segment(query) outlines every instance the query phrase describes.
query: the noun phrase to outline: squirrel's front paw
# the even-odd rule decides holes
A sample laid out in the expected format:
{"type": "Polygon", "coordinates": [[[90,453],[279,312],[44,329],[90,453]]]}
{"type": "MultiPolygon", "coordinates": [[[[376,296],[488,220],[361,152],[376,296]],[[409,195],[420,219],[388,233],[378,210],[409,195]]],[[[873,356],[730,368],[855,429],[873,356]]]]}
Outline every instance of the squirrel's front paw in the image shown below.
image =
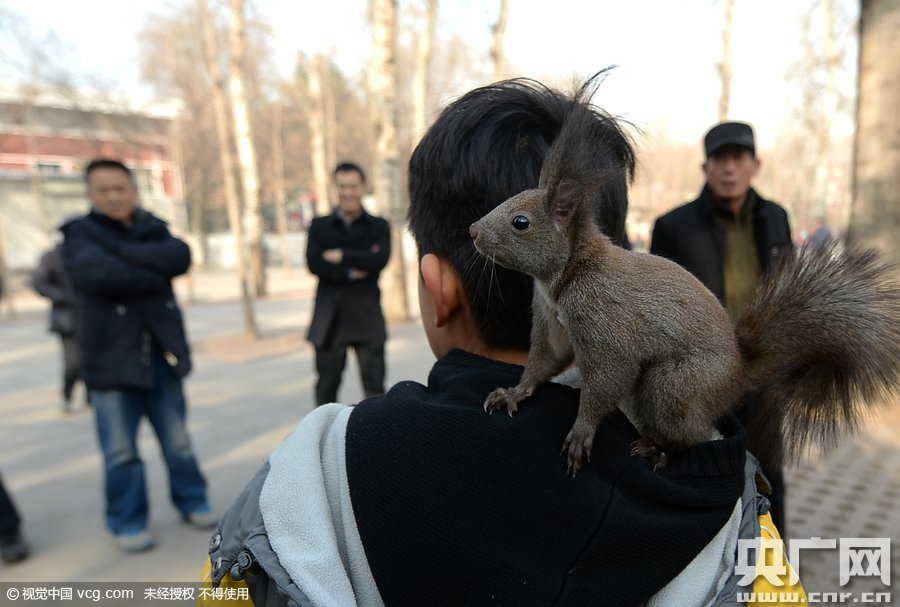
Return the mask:
{"type": "Polygon", "coordinates": [[[484,403],[484,410],[490,414],[497,410],[506,408],[511,417],[518,409],[518,404],[533,393],[533,388],[526,389],[519,386],[512,388],[497,388],[488,395],[484,403]]]}
{"type": "Polygon", "coordinates": [[[590,462],[593,444],[596,428],[592,425],[577,420],[565,439],[561,453],[567,453],[568,467],[568,472],[573,477],[577,474],[585,461],[590,462]]]}

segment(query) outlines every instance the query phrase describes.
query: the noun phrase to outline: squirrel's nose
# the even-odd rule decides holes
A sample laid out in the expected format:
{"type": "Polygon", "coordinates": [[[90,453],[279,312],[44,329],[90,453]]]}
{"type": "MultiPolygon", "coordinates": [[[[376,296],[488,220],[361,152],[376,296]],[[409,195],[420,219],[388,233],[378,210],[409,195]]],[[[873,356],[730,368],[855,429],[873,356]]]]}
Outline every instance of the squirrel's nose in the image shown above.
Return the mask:
{"type": "Polygon", "coordinates": [[[478,230],[476,226],[476,224],[472,223],[469,229],[469,233],[471,238],[476,239],[478,235],[478,230]]]}

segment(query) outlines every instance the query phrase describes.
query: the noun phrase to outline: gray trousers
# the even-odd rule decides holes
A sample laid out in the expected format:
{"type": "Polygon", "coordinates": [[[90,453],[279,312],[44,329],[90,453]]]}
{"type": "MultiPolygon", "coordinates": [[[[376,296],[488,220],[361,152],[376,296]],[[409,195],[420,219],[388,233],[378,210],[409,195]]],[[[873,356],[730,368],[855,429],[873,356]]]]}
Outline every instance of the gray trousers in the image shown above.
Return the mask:
{"type": "Polygon", "coordinates": [[[82,379],[80,355],[75,335],[60,335],[62,344],[64,368],[63,375],[63,398],[68,403],[71,399],[72,393],[75,383],[82,379]]]}

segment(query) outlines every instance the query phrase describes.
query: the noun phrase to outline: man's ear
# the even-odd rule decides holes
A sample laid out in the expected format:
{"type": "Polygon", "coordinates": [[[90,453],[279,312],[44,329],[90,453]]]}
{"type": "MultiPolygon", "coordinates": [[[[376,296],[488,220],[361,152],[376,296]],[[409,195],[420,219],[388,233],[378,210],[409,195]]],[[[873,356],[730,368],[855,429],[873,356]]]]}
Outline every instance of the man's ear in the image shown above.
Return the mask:
{"type": "Polygon", "coordinates": [[[548,191],[548,196],[552,198],[549,202],[556,227],[561,230],[567,229],[577,208],[580,198],[581,193],[577,183],[570,179],[562,179],[553,191],[548,191]]]}
{"type": "Polygon", "coordinates": [[[462,282],[450,261],[443,257],[432,254],[426,254],[421,258],[420,266],[423,282],[434,304],[435,316],[435,325],[438,329],[443,326],[456,314],[460,307],[462,282]]]}

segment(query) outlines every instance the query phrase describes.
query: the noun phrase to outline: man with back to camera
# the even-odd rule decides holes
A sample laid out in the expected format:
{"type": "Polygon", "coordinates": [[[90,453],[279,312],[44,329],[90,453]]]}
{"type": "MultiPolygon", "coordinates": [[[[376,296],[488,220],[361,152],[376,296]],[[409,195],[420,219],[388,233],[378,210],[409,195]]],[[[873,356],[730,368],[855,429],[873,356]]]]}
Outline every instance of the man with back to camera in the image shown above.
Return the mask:
{"type": "MultiPolygon", "coordinates": [[[[32,275],[32,285],[36,292],[51,301],[49,331],[58,334],[61,343],[63,356],[62,409],[67,413],[73,412],[72,395],[75,384],[82,379],[80,356],[77,341],[76,310],[74,309],[76,296],[70,279],[65,271],[62,254],[62,243],[58,243],[42,256],[32,275]]],[[[85,392],[84,401],[86,407],[90,405],[85,392]]]]}
{"type": "MultiPolygon", "coordinates": [[[[725,420],[723,439],[693,446],[660,472],[653,472],[643,459],[630,456],[630,443],[639,435],[620,411],[599,425],[592,461],[572,479],[559,450],[577,412],[579,391],[553,381],[537,391],[515,417],[485,414],[482,403],[490,390],[517,382],[529,352],[532,280],[477,256],[468,230],[471,223],[514,194],[537,185],[543,159],[574,103],[571,97],[530,80],[518,79],[472,90],[445,108],[417,147],[409,163],[410,227],[420,253],[419,302],[426,338],[437,360],[425,385],[409,380],[353,407],[333,403],[313,410],[278,448],[230,508],[210,542],[206,582],[247,591],[256,607],[296,605],[602,605],[608,606],[728,604],[735,541],[745,521],[758,520],[754,465],[745,456],[743,431],[733,417],[725,420]]],[[[613,174],[605,204],[596,214],[605,234],[623,243],[628,175],[635,159],[629,141],[612,118],[598,112],[597,142],[613,174]]]]}
{"type": "Polygon", "coordinates": [[[308,338],[315,348],[315,366],[318,377],[315,388],[316,405],[335,402],[346,362],[346,350],[352,347],[356,354],[365,397],[384,393],[386,328],[381,308],[378,277],[390,257],[390,230],[387,221],[367,213],[361,204],[366,185],[365,174],[357,164],[341,163],[335,168],[333,176],[338,205],[331,214],[314,219],[309,227],[306,253],[309,270],[319,278],[312,320],[308,332],[308,338]]]}
{"type": "MultiPolygon", "coordinates": [[[[792,249],[791,233],[786,211],[778,204],[760,197],[751,185],[762,164],[756,154],[754,134],[751,125],[739,122],[725,122],[715,126],[705,135],[704,144],[706,159],[702,166],[706,182],[698,198],[658,218],[653,229],[650,252],[674,261],[695,275],[724,305],[732,318],[736,320],[761,276],[782,255],[792,249]]],[[[773,518],[780,529],[785,531],[784,490],[783,470],[765,469],[765,473],[773,488],[773,518]]],[[[754,409],[750,403],[741,417],[747,419],[754,409]]]]}
{"type": "Polygon", "coordinates": [[[137,450],[137,434],[141,418],[146,415],[155,430],[168,469],[171,499],[185,521],[201,529],[218,524],[207,500],[206,483],[195,458],[186,427],[186,402],[181,379],[192,369],[182,316],[174,296],[171,279],[188,271],[191,253],[186,243],[172,236],[163,221],[138,206],[138,193],[131,171],[119,161],[99,158],[86,165],[85,178],[92,208],[88,214],[62,225],[64,264],[78,295],[78,327],[84,379],[96,416],[97,432],[104,459],[105,478],[106,524],[123,550],[134,553],[152,548],[155,542],[147,529],[148,507],[143,465],[137,450]]]}

